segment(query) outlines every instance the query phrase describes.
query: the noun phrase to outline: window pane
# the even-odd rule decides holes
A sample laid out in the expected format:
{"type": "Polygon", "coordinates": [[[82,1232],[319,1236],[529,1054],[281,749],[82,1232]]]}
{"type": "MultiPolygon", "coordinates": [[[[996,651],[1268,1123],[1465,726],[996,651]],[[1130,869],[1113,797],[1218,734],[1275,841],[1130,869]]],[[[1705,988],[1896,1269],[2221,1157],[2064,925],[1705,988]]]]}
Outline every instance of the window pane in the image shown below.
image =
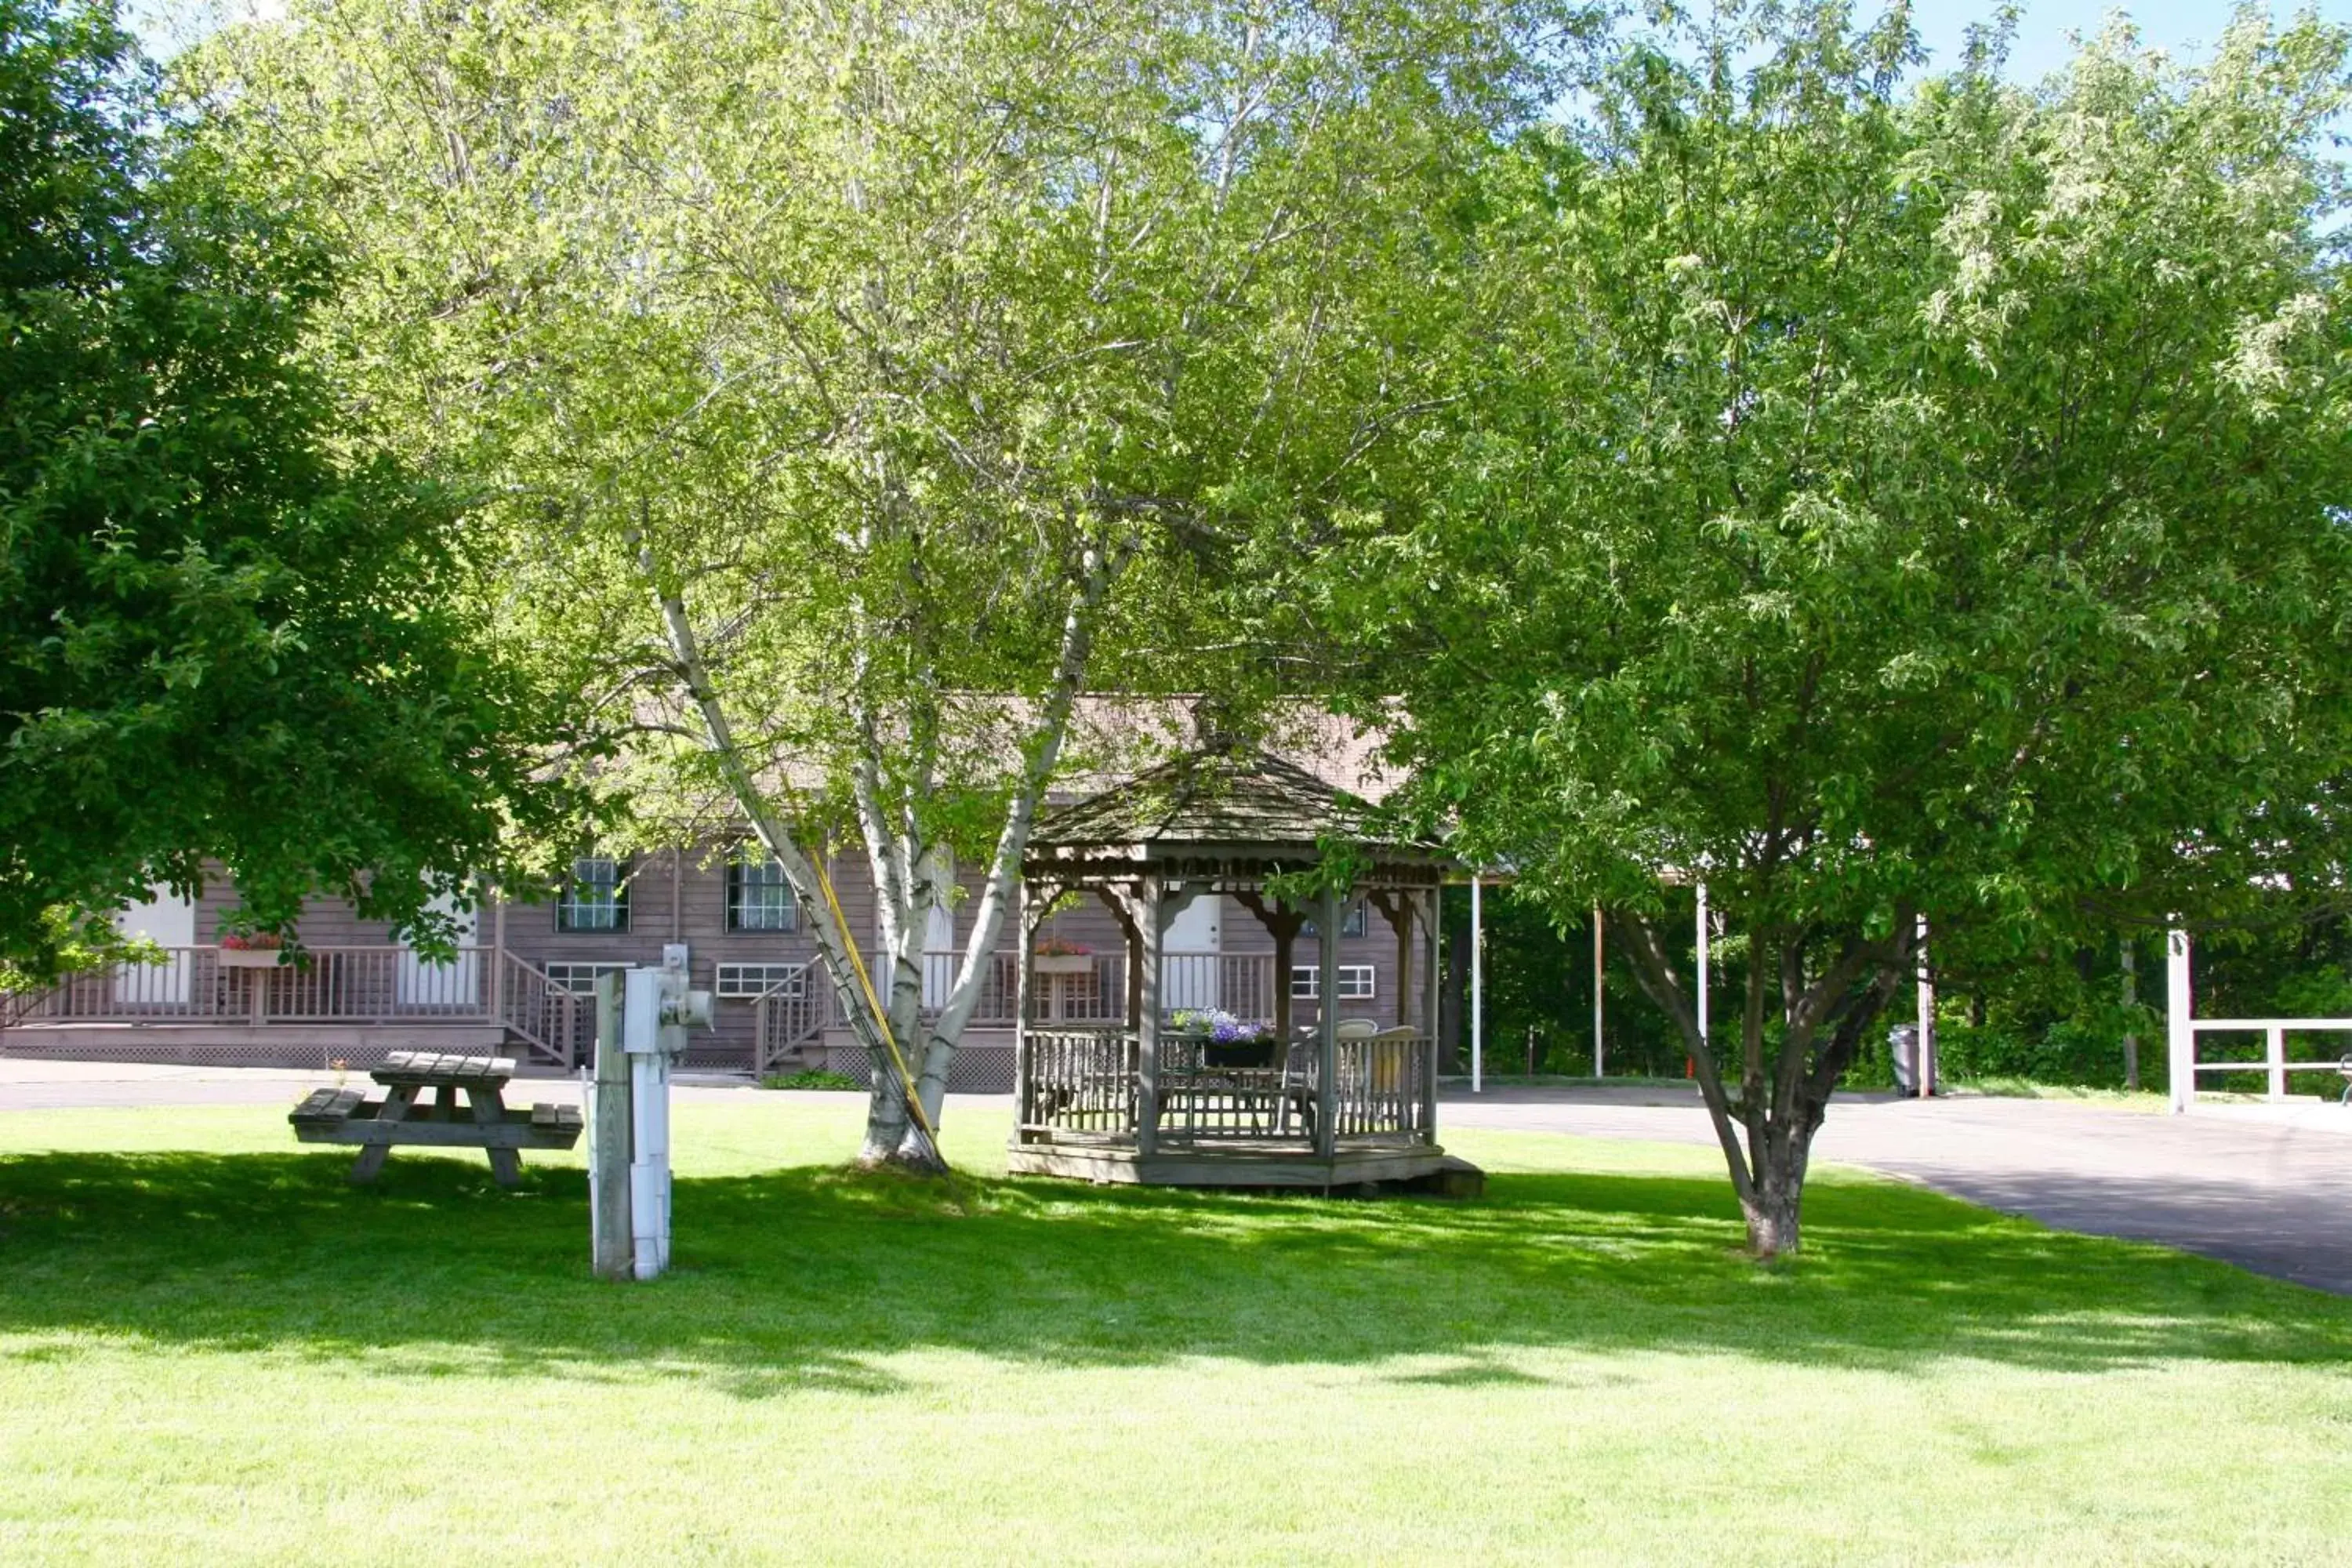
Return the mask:
{"type": "Polygon", "coordinates": [[[627,927],[627,900],[624,862],[616,858],[591,856],[576,858],[558,904],[558,929],[569,931],[625,931],[627,927]]]}
{"type": "Polygon", "coordinates": [[[740,931],[790,931],[797,929],[796,903],[780,862],[768,858],[730,860],[728,869],[728,930],[740,931]]]}
{"type": "MultiPolygon", "coordinates": [[[[1368,905],[1365,900],[1358,900],[1348,907],[1343,915],[1340,935],[1344,938],[1362,937],[1367,934],[1368,905]]],[[[1317,922],[1309,917],[1302,925],[1300,932],[1301,937],[1313,937],[1318,934],[1317,922]]]]}

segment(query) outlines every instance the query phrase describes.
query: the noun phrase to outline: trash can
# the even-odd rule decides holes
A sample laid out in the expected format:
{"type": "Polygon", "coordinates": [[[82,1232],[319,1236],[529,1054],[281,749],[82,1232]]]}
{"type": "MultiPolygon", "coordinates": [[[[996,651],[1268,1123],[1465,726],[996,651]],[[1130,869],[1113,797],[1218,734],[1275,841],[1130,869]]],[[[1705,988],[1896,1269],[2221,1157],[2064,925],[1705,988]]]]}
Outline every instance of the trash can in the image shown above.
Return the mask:
{"type": "Polygon", "coordinates": [[[1900,1094],[1908,1097],[1917,1095],[1918,1030],[1915,1025],[1895,1025],[1888,1030],[1888,1047],[1895,1088],[1900,1094]]]}

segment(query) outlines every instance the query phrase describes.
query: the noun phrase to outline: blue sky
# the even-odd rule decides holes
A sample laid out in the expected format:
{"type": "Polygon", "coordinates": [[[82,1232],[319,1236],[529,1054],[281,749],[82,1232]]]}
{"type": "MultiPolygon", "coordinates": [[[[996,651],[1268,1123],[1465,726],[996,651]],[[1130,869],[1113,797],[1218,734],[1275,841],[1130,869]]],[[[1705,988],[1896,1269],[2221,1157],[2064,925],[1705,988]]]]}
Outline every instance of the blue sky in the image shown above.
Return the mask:
{"type": "MultiPolygon", "coordinates": [[[[2142,0],[2139,4],[2118,6],[2107,0],[2044,0],[2025,5],[2010,62],[2009,76],[2021,81],[2035,80],[2061,68],[2070,55],[2069,35],[2095,33],[2112,11],[2124,10],[2139,27],[2145,44],[2180,56],[2201,56],[2224,27],[2237,7],[2224,0],[2142,0]]],[[[1931,68],[1957,62],[1966,25],[1991,15],[1991,4],[1948,5],[1921,0],[1916,16],[1926,45],[1932,52],[1931,68]]],[[[2352,26],[2352,0],[2322,0],[2312,8],[2327,20],[2352,26]]],[[[2282,23],[2304,8],[2296,4],[2274,4],[2266,8],[2282,23]]]]}
{"type": "MultiPolygon", "coordinates": [[[[2115,5],[2108,0],[2044,0],[2026,5],[2011,62],[2011,77],[2032,81],[2059,68],[2067,58],[2069,33],[2094,33],[2115,5]]],[[[2145,0],[2122,7],[2141,28],[2146,44],[2177,53],[2200,52],[2221,30],[2235,9],[2229,0],[2145,0]]],[[[169,54],[188,31],[192,14],[216,8],[205,0],[125,0],[125,9],[152,53],[169,54]]],[[[1919,0],[1917,22],[1937,68],[1956,61],[1966,25],[1991,15],[1991,0],[1955,5],[1919,0]]],[[[2318,0],[2315,9],[2330,20],[2352,25],[2352,0],[2318,0]]],[[[2282,20],[2302,8],[2296,4],[2273,4],[2268,9],[2282,20]]],[[[233,12],[255,6],[257,0],[229,0],[233,12]]],[[[257,7],[267,12],[278,8],[269,0],[258,0],[257,7]]],[[[1873,6],[1865,0],[1857,9],[1867,15],[1873,6]]]]}

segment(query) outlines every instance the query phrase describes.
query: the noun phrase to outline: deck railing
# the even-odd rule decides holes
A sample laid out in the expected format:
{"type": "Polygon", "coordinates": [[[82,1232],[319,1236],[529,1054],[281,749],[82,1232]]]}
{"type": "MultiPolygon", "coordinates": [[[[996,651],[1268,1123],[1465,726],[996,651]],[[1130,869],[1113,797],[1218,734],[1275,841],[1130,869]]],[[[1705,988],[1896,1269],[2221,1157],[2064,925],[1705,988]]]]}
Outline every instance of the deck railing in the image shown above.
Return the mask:
{"type": "Polygon", "coordinates": [[[433,962],[403,946],[387,945],[307,948],[264,965],[225,962],[222,949],[207,946],[167,946],[157,963],[119,964],[70,975],[28,1001],[11,1019],[16,1025],[184,1022],[237,1023],[247,1026],[440,1022],[502,1025],[535,1054],[565,1068],[580,1060],[582,1037],[592,1024],[581,997],[551,984],[543,973],[502,949],[463,947],[447,962],[433,962]]]}
{"type": "MultiPolygon", "coordinates": [[[[1168,953],[1161,960],[1161,1005],[1165,1010],[1221,1008],[1246,1018],[1271,1019],[1274,1014],[1274,954],[1262,953],[1168,953]]],[[[1037,972],[1034,977],[1034,1016],[1043,1024],[1125,1023],[1128,1005],[1128,959],[1123,951],[1086,954],[1084,968],[1037,972]]],[[[1014,1021],[1019,960],[1017,952],[994,952],[971,1022],[987,1026],[1008,1026],[1014,1021]]],[[[960,952],[933,951],[922,956],[926,1003],[935,1006],[944,1002],[962,963],[960,952]]]]}
{"type": "Polygon", "coordinates": [[[754,1073],[763,1074],[771,1070],[790,1050],[821,1037],[830,1017],[829,993],[816,962],[804,963],[753,1000],[754,1073]]]}
{"type": "Polygon", "coordinates": [[[593,1058],[593,998],[556,984],[543,972],[509,952],[499,949],[492,1001],[497,1022],[555,1064],[568,1070],[593,1058]]]}

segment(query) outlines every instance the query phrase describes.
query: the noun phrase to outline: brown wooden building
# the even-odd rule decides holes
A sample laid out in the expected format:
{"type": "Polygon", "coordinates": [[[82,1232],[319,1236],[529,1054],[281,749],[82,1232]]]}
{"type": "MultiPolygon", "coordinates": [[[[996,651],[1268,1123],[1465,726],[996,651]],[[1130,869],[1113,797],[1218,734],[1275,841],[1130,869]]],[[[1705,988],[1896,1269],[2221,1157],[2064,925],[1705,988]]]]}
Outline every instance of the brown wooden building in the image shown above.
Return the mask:
{"type": "MultiPolygon", "coordinates": [[[[584,1059],[590,1026],[584,997],[601,969],[663,963],[666,949],[682,945],[691,982],[718,994],[718,1028],[692,1041],[688,1068],[751,1074],[823,1068],[863,1079],[866,1056],[835,1017],[803,915],[773,865],[706,843],[633,857],[583,855],[567,884],[531,902],[491,898],[472,915],[472,937],[453,964],[428,963],[341,900],[315,900],[299,921],[300,962],[221,948],[222,920],[236,904],[233,889],[215,886],[190,903],[166,898],[128,912],[123,924],[163,946],[166,962],[86,973],[35,999],[0,1030],[0,1054],[218,1064],[367,1068],[394,1048],[501,1049],[539,1071],[569,1071],[584,1059]]],[[[1160,971],[1164,1008],[1215,1008],[1269,1022],[1286,1005],[1301,1022],[1319,1016],[1324,977],[1312,961],[1277,973],[1274,941],[1230,894],[1194,900],[1170,926],[1160,971]]],[[[1092,901],[1046,918],[1037,934],[1041,948],[1079,950],[1049,957],[1035,995],[1039,1021],[1080,1026],[1126,1016],[1128,947],[1114,916],[1092,901]]],[[[1360,898],[1343,913],[1334,1004],[1339,1017],[1381,1018],[1394,1014],[1400,941],[1387,915],[1360,898]]],[[[1013,1089],[1019,953],[1010,921],[951,1086],[966,1092],[1013,1089]]],[[[944,998],[968,931],[969,899],[951,915],[937,910],[926,941],[927,993],[944,998]]],[[[837,856],[829,868],[856,939],[870,945],[876,935],[870,879],[861,857],[837,856]]],[[[1325,782],[1360,788],[1355,762],[1343,755],[1319,764],[1325,782]]]]}

